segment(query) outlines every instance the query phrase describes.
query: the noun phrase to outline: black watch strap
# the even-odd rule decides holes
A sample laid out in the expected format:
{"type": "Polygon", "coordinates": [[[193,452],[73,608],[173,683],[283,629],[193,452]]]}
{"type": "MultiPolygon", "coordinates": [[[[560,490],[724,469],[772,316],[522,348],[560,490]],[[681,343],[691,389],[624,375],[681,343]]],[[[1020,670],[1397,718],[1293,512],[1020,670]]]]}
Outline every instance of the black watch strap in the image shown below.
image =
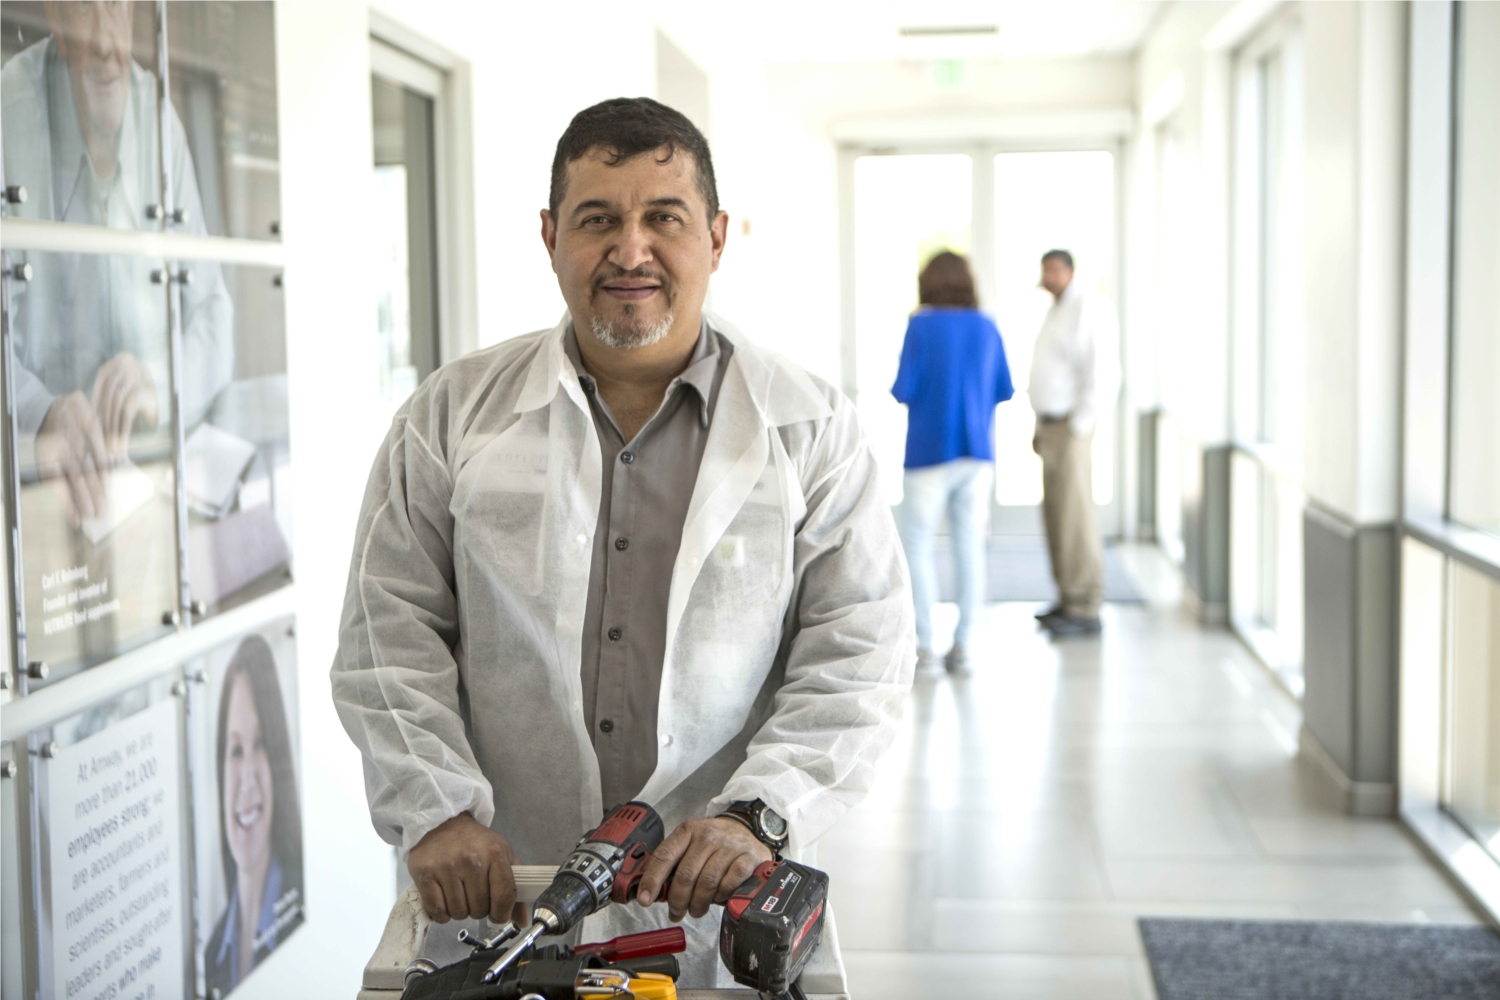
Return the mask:
{"type": "Polygon", "coordinates": [[[781,853],[788,846],[789,836],[785,821],[760,799],[732,802],[720,816],[732,818],[746,826],[749,831],[772,851],[775,858],[780,861],[781,853]],[[767,830],[768,825],[780,826],[782,833],[778,836],[773,835],[767,830]],[[766,811],[771,813],[770,817],[765,816],[766,811]]]}

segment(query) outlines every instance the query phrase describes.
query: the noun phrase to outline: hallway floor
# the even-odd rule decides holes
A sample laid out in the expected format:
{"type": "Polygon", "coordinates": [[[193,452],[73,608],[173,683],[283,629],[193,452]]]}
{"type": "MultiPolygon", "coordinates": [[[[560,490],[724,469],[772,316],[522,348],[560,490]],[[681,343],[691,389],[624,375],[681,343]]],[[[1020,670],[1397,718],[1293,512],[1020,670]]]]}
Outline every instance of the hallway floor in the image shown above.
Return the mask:
{"type": "MultiPolygon", "coordinates": [[[[854,1000],[973,997],[1151,1000],[1155,995],[1135,920],[1140,915],[1474,923],[1480,920],[1395,821],[1348,818],[1329,806],[1294,756],[1300,711],[1228,630],[1201,628],[1174,604],[1171,578],[1146,552],[1132,568],[1157,604],[1106,606],[1101,639],[1052,641],[1033,623],[1033,604],[991,604],[975,640],[972,678],[919,678],[910,711],[875,791],[819,843],[819,865],[830,872],[835,910],[854,1000]]],[[[945,650],[956,610],[940,604],[938,648],[945,650]]]]}

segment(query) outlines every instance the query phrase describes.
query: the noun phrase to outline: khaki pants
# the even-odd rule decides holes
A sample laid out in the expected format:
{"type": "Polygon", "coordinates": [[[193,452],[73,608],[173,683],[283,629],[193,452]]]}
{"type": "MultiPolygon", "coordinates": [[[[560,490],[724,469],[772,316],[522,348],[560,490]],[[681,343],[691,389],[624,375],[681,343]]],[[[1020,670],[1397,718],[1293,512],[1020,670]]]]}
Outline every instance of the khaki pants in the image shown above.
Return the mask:
{"type": "Polygon", "coordinates": [[[1091,435],[1076,435],[1066,419],[1038,419],[1036,433],[1038,451],[1043,463],[1043,516],[1050,558],[1063,612],[1070,617],[1096,618],[1103,599],[1102,572],[1102,542],[1097,526],[1092,490],[1091,435]]]}

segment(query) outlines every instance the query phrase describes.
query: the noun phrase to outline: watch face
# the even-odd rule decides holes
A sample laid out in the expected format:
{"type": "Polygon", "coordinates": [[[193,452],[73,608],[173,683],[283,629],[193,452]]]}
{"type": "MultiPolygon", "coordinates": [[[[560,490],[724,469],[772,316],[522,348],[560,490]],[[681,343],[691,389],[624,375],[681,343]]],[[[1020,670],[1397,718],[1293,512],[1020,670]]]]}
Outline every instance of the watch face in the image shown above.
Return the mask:
{"type": "Polygon", "coordinates": [[[764,807],[760,813],[760,825],[763,832],[768,836],[774,839],[778,839],[784,836],[788,830],[786,820],[769,807],[764,807]]]}

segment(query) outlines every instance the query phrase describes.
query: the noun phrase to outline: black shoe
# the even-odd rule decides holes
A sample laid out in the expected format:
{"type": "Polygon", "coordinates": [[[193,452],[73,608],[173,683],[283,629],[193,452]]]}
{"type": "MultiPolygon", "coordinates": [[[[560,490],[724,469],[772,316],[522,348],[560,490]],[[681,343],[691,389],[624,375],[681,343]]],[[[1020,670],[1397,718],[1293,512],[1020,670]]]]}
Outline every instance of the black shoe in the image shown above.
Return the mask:
{"type": "Polygon", "coordinates": [[[1063,615],[1043,620],[1044,627],[1054,635],[1060,637],[1083,636],[1096,635],[1102,631],[1102,623],[1098,617],[1086,618],[1080,618],[1063,615]]]}
{"type": "Polygon", "coordinates": [[[944,666],[949,675],[960,676],[966,676],[971,673],[966,650],[964,646],[955,644],[944,657],[944,666]]]}
{"type": "Polygon", "coordinates": [[[1045,610],[1035,614],[1034,618],[1039,621],[1044,622],[1049,619],[1059,617],[1063,615],[1063,608],[1061,604],[1055,604],[1045,610]]]}

